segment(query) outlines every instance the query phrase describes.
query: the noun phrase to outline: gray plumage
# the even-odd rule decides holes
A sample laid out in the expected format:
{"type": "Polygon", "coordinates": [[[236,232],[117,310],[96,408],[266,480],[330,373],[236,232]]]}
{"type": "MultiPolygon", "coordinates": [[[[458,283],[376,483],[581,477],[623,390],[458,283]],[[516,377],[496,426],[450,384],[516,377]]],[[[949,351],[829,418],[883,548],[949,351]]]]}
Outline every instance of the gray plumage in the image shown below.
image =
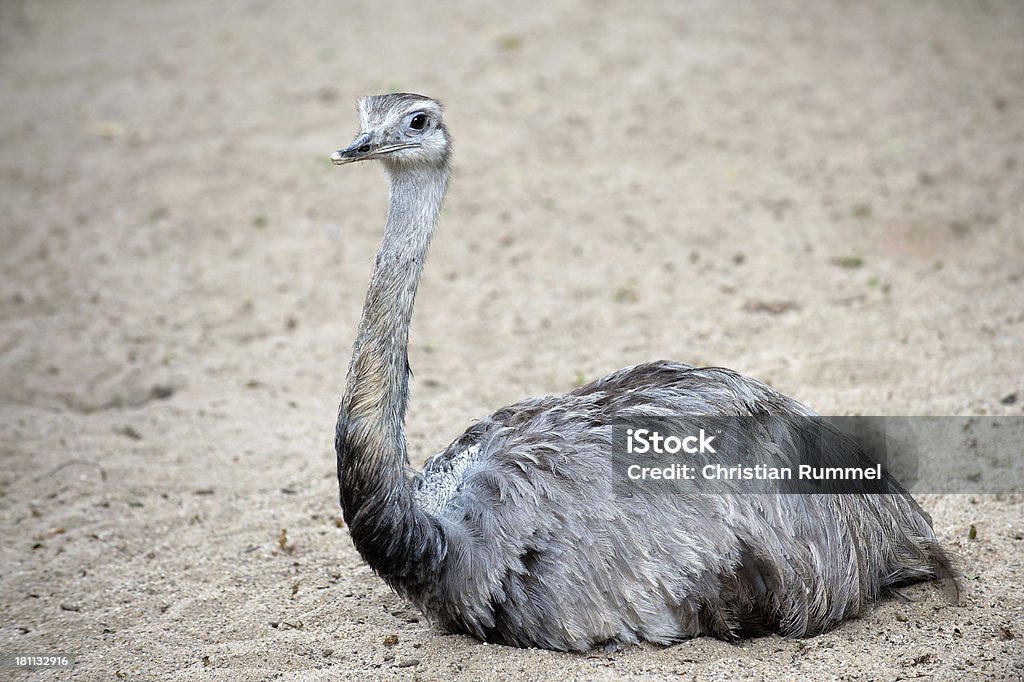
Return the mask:
{"type": "MultiPolygon", "coordinates": [[[[408,331],[419,277],[447,186],[450,143],[437,101],[411,93],[366,97],[359,103],[362,131],[352,145],[331,155],[336,164],[379,158],[390,177],[390,206],[354,347],[335,435],[341,506],[356,548],[373,569],[439,626],[497,643],[583,652],[597,645],[646,641],[666,643],[704,634],[727,639],[770,631],[789,636],[812,636],[864,611],[865,606],[901,583],[942,578],[955,594],[958,586],[950,563],[935,537],[928,517],[894,480],[887,479],[889,495],[760,494],[622,495],[613,490],[610,471],[611,423],[629,415],[773,415],[784,418],[812,416],[814,411],[760,383],[725,369],[660,362],[629,367],[563,395],[535,398],[509,406],[478,422],[418,471],[409,467],[404,426],[408,389],[408,331]]],[[[746,445],[787,464],[786,433],[750,432],[746,445]]]]}

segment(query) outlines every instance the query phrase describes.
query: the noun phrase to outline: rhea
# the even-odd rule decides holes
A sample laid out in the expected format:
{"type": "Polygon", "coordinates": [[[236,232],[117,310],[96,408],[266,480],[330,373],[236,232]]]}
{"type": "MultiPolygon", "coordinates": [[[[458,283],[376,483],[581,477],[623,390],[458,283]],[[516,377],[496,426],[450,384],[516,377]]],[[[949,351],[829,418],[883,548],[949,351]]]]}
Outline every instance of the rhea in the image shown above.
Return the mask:
{"type": "Polygon", "coordinates": [[[623,492],[608,462],[616,420],[647,416],[778,417],[781,429],[753,429],[739,436],[751,453],[786,459],[796,419],[816,415],[810,408],[732,370],[662,361],[625,368],[565,394],[523,400],[481,419],[418,470],[410,466],[404,423],[409,394],[408,332],[418,283],[448,184],[451,144],[439,102],[416,94],[398,93],[364,97],[359,103],[361,131],[351,145],[330,155],[335,164],[380,160],[390,182],[389,207],[351,357],[335,435],[341,508],[356,549],[375,572],[440,627],[493,643],[574,651],[646,641],[665,644],[704,634],[726,639],[773,632],[786,636],[812,636],[862,613],[869,603],[907,583],[939,578],[956,587],[953,569],[932,528],[930,519],[896,481],[887,478],[886,494],[667,494],[641,487],[623,492]]]}

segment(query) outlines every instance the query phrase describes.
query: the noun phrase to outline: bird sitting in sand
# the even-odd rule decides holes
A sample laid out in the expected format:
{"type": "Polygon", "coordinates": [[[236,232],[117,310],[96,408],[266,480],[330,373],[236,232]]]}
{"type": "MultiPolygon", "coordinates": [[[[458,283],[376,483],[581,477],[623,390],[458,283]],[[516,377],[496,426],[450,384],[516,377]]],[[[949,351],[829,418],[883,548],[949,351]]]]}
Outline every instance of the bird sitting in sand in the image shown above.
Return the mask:
{"type": "MultiPolygon", "coordinates": [[[[505,407],[477,422],[418,470],[410,467],[404,425],[410,373],[407,355],[410,323],[418,283],[448,184],[451,146],[439,102],[423,96],[401,93],[362,98],[359,105],[362,129],[353,143],[330,157],[337,165],[378,159],[390,180],[390,204],[354,346],[336,428],[337,469],[343,513],[356,549],[377,574],[439,626],[493,643],[574,651],[646,641],[666,644],[704,634],[726,639],[771,632],[796,637],[815,635],[864,612],[866,606],[902,584],[941,578],[956,592],[955,573],[924,512],[897,482],[885,475],[885,494],[645,494],[643,487],[627,495],[617,492],[609,463],[613,425],[624,418],[648,415],[692,415],[698,417],[777,417],[783,420],[814,417],[812,409],[732,370],[661,361],[626,368],[561,395],[533,398],[505,407]]],[[[779,444],[793,434],[752,431],[741,436],[750,452],[786,454],[779,444]]]]}

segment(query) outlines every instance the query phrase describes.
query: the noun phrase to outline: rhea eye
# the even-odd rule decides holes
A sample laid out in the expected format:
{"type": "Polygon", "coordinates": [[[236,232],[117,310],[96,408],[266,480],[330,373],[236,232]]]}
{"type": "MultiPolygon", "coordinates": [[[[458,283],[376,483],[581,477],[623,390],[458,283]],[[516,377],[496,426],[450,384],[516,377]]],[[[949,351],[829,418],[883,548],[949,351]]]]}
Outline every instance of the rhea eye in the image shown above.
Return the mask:
{"type": "Polygon", "coordinates": [[[421,130],[425,127],[427,122],[427,118],[426,114],[419,113],[412,118],[409,123],[409,127],[415,130],[421,130]]]}

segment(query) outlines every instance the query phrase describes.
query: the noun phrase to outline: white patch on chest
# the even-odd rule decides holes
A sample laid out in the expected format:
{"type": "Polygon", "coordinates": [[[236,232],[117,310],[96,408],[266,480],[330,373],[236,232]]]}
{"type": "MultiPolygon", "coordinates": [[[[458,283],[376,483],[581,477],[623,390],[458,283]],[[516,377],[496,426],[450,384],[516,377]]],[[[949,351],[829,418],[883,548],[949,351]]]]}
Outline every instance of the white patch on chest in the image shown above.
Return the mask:
{"type": "Polygon", "coordinates": [[[478,459],[480,452],[480,444],[475,444],[444,462],[430,462],[424,475],[423,483],[415,492],[415,498],[417,503],[423,511],[435,515],[439,514],[455,496],[461,487],[467,471],[478,459]]]}

